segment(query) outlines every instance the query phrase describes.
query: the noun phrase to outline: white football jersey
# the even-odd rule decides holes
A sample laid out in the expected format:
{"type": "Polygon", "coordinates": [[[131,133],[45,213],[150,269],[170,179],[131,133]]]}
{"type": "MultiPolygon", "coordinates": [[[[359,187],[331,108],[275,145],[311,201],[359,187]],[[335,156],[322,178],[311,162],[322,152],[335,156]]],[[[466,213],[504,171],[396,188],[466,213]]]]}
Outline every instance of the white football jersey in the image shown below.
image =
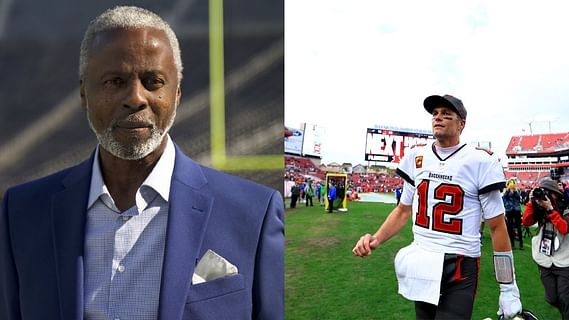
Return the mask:
{"type": "Polygon", "coordinates": [[[465,144],[449,155],[444,158],[437,153],[433,142],[427,145],[414,147],[405,155],[397,169],[397,174],[415,188],[412,206],[413,214],[413,228],[414,238],[417,243],[427,249],[439,252],[460,254],[472,257],[480,257],[480,226],[481,218],[490,219],[504,212],[504,208],[501,202],[486,209],[492,212],[483,212],[479,196],[488,192],[505,188],[505,177],[498,159],[486,151],[465,144]]]}

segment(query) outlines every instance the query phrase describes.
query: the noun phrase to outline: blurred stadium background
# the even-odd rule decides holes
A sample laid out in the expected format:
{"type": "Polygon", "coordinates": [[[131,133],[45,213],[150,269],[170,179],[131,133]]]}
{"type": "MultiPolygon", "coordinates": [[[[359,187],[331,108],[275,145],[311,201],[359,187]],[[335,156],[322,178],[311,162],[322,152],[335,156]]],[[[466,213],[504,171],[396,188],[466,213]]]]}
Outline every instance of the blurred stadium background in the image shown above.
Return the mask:
{"type": "Polygon", "coordinates": [[[0,197],[9,186],[43,176],[79,162],[88,157],[96,144],[96,139],[90,130],[80,103],[78,89],[78,64],[79,48],[83,33],[91,20],[106,9],[118,5],[136,5],[156,12],[169,22],[179,38],[184,66],[181,103],[171,136],[193,159],[199,162],[261,183],[282,191],[283,148],[284,62],[284,0],[246,0],[234,1],[210,0],[122,1],[87,1],[57,0],[48,2],[27,0],[0,0],[0,137],[0,197]],[[223,37],[221,42],[223,50],[222,60],[225,102],[220,105],[226,120],[221,130],[213,131],[210,122],[210,62],[219,63],[210,58],[210,9],[211,1],[215,1],[218,8],[223,8],[223,37]],[[216,148],[218,162],[212,154],[212,137],[220,134],[223,145],[216,148]]]}
{"type": "MultiPolygon", "coordinates": [[[[326,128],[320,125],[302,123],[299,128],[286,127],[290,135],[285,140],[285,197],[290,197],[290,189],[295,182],[300,185],[309,181],[316,183],[324,181],[327,173],[339,173],[346,174],[348,178],[348,189],[361,193],[393,193],[403,182],[401,178],[395,174],[395,168],[407,149],[418,143],[426,143],[434,139],[430,131],[416,129],[379,126],[366,129],[366,150],[362,154],[362,163],[354,164],[347,162],[340,163],[330,162],[326,164],[322,162],[322,151],[329,147],[323,139],[326,128]]],[[[516,179],[518,188],[527,192],[539,185],[539,181],[545,177],[550,177],[560,181],[569,194],[569,132],[550,132],[534,133],[511,136],[505,152],[505,157],[495,153],[502,165],[507,179],[516,179]]],[[[492,143],[488,141],[470,141],[469,144],[493,152],[492,143]]]]}

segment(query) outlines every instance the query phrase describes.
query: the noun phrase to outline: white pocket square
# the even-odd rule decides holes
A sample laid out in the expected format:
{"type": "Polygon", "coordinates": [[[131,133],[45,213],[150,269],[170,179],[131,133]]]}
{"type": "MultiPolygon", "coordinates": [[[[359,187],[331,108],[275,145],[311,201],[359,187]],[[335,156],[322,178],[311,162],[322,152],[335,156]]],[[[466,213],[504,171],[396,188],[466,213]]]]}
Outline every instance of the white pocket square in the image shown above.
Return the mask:
{"type": "Polygon", "coordinates": [[[192,277],[192,284],[197,284],[209,281],[228,276],[234,275],[238,273],[238,268],[232,264],[224,258],[209,248],[201,259],[200,259],[195,268],[194,273],[192,277]]]}

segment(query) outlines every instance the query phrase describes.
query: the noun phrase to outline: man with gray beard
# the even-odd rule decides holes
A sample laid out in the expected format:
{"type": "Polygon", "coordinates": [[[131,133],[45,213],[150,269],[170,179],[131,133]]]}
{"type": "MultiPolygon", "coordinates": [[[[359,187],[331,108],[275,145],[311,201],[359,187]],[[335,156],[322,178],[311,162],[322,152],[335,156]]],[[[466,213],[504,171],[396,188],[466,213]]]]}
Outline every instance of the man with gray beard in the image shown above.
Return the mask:
{"type": "Polygon", "coordinates": [[[277,191],[199,165],[186,156],[170,139],[168,132],[174,121],[181,94],[182,63],[178,41],[170,26],[154,13],[137,7],[117,7],[106,11],[90,23],[81,44],[79,77],[81,101],[89,123],[99,142],[91,157],[83,163],[41,179],[11,188],[6,192],[0,212],[0,319],[284,319],[284,235],[282,198],[277,191]]]}

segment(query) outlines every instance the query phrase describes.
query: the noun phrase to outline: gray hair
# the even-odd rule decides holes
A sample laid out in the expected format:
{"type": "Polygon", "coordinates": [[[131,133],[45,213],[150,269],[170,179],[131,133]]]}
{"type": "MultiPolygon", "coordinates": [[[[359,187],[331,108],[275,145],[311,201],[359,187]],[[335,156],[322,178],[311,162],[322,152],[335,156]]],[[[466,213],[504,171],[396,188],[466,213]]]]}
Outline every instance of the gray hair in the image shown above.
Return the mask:
{"type": "Polygon", "coordinates": [[[87,66],[87,59],[92,42],[96,35],[101,32],[113,29],[122,29],[153,28],[163,31],[167,36],[173,55],[174,63],[177,70],[178,81],[182,80],[182,74],[183,68],[178,40],[175,34],[169,25],[158,15],[148,10],[142,8],[131,6],[118,6],[107,10],[91,21],[85,33],[81,44],[79,62],[79,78],[83,79],[87,66]]]}

